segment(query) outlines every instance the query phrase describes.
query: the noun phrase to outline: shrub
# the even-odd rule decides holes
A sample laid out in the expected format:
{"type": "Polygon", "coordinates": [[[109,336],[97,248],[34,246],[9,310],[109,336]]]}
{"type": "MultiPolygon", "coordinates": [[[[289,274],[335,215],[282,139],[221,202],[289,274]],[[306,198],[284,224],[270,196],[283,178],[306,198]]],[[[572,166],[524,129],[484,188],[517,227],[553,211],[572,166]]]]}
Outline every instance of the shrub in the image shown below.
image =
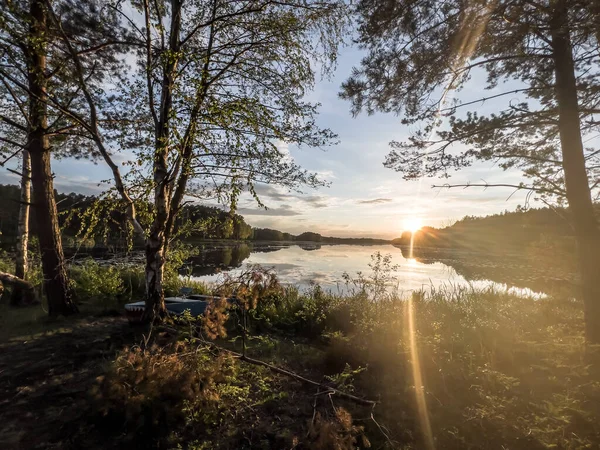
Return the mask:
{"type": "Polygon", "coordinates": [[[76,297],[80,300],[90,301],[98,304],[107,309],[117,306],[124,292],[124,287],[120,272],[120,268],[114,265],[102,266],[91,258],[85,260],[82,264],[71,269],[72,277],[74,284],[76,297]]]}
{"type": "Polygon", "coordinates": [[[119,430],[124,426],[127,433],[127,439],[135,442],[139,448],[155,445],[157,440],[168,438],[169,430],[184,422],[192,405],[202,404],[206,409],[204,413],[208,416],[218,398],[214,391],[214,377],[222,377],[226,375],[227,358],[223,356],[214,359],[207,351],[190,352],[190,347],[182,343],[176,343],[171,346],[162,347],[154,346],[143,352],[139,347],[123,350],[114,362],[107,375],[98,380],[100,382],[93,388],[92,395],[95,409],[101,417],[100,422],[109,431],[119,430]]]}

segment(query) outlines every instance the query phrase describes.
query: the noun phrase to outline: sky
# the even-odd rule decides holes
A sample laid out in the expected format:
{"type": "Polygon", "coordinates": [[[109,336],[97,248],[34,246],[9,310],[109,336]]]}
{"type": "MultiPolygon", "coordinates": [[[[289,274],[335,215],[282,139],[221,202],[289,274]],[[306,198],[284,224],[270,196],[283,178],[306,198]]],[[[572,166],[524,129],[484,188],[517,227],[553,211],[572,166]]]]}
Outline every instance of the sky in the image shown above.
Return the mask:
{"type": "MultiPolygon", "coordinates": [[[[518,183],[522,178],[518,171],[506,172],[491,163],[480,163],[456,173],[448,180],[428,178],[417,181],[404,181],[400,174],[382,166],[392,140],[403,141],[415,130],[401,124],[401,117],[391,114],[360,115],[354,119],[350,112],[350,103],[338,98],[341,83],[350,75],[352,67],[360,63],[361,51],[352,47],[342,49],[334,76],[319,81],[307,99],[322,104],[317,122],[320,127],[329,128],[339,135],[339,144],[323,149],[298,148],[293,146],[282,148],[301,166],[318,174],[330,183],[329,187],[306,189],[302,193],[288,192],[272,185],[258,185],[257,191],[268,210],[259,208],[249,194],[241,199],[238,211],[251,226],[271,228],[294,234],[310,231],[317,232],[325,236],[395,238],[416,221],[424,225],[439,227],[448,225],[466,215],[482,216],[513,209],[525,203],[525,193],[518,192],[510,198],[512,190],[503,188],[431,189],[432,184],[457,183],[518,183]]],[[[111,179],[110,170],[101,162],[95,165],[92,161],[64,159],[53,161],[56,189],[60,192],[75,192],[88,195],[104,191],[109,185],[101,182],[111,179]]],[[[460,98],[478,98],[491,95],[490,90],[483,94],[484,77],[473,76],[460,98]]],[[[4,170],[0,170],[0,183],[18,184],[16,176],[4,170]]],[[[480,105],[479,112],[488,109],[493,105],[480,105]]]]}

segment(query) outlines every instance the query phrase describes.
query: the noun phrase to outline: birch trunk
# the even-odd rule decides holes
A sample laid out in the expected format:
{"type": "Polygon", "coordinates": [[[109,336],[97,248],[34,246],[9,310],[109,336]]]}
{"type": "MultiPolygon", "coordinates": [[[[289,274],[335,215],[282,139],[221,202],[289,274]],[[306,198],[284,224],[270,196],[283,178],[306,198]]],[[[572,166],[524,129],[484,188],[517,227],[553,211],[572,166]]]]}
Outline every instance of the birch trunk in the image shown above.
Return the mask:
{"type": "MultiPolygon", "coordinates": [[[[28,257],[29,219],[31,196],[31,165],[29,152],[26,150],[22,150],[22,171],[19,214],[18,223],[15,268],[15,276],[21,279],[25,280],[27,275],[28,257]]],[[[21,287],[15,285],[12,290],[11,303],[12,306],[18,306],[25,303],[24,293],[21,287]]]]}
{"type": "Polygon", "coordinates": [[[165,254],[167,245],[166,238],[166,229],[169,222],[170,200],[170,183],[168,165],[168,157],[170,146],[170,123],[173,105],[173,92],[178,66],[177,56],[180,50],[181,16],[182,0],[171,0],[171,21],[169,33],[169,50],[173,56],[165,63],[161,88],[161,96],[159,116],[156,126],[155,154],[153,163],[154,173],[154,202],[156,215],[146,240],[146,306],[143,320],[147,322],[158,320],[167,314],[164,302],[164,274],[165,254]]]}

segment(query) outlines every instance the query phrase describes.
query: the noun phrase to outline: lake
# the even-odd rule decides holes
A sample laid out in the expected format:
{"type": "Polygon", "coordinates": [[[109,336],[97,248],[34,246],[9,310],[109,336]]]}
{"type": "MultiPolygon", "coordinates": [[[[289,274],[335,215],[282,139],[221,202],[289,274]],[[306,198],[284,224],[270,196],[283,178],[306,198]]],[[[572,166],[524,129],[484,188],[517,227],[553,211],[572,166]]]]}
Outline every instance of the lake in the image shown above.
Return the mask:
{"type": "Polygon", "coordinates": [[[491,286],[523,295],[534,295],[539,296],[549,288],[569,284],[567,280],[549,279],[547,275],[513,255],[496,255],[499,257],[458,250],[416,249],[411,257],[409,249],[388,245],[322,245],[318,244],[282,245],[275,244],[267,245],[258,243],[220,246],[204,248],[197,257],[192,259],[182,273],[194,280],[212,283],[219,282],[223,277],[222,273],[227,272],[234,276],[250,265],[258,264],[266,268],[273,268],[282,283],[296,285],[302,290],[317,282],[325,289],[337,292],[344,292],[345,288],[342,277],[344,272],[353,276],[360,270],[367,276],[370,272],[371,255],[377,252],[392,255],[392,262],[400,267],[393,273],[397,279],[399,290],[406,293],[417,290],[442,287],[469,286],[480,288],[491,286]]]}

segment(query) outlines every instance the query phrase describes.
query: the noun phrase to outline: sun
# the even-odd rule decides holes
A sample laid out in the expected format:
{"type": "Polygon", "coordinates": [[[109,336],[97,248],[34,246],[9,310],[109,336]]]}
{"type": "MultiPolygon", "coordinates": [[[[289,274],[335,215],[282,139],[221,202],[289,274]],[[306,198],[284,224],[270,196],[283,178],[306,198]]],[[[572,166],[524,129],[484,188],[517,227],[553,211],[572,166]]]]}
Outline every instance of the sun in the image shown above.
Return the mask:
{"type": "Polygon", "coordinates": [[[414,233],[415,232],[421,229],[422,225],[422,221],[420,218],[414,217],[410,217],[404,220],[404,229],[414,233]]]}

